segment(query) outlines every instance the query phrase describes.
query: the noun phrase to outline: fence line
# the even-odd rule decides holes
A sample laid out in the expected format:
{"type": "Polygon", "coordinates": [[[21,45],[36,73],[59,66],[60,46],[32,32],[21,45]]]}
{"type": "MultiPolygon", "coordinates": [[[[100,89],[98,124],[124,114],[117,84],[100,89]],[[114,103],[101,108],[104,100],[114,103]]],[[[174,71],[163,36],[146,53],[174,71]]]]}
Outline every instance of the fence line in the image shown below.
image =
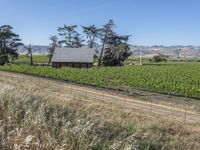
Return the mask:
{"type": "MultiPolygon", "coordinates": [[[[98,92],[94,90],[95,91],[90,91],[86,88],[71,84],[71,85],[58,82],[52,80],[51,83],[49,79],[43,79],[42,81],[40,77],[35,77],[27,75],[22,74],[18,74],[14,75],[11,73],[4,73],[0,72],[0,77],[8,82],[9,82],[9,79],[13,81],[13,80],[18,82],[18,83],[22,82],[23,83],[28,82],[32,85],[37,85],[41,88],[53,89],[55,90],[56,89],[65,93],[68,92],[69,95],[75,99],[80,98],[86,98],[84,99],[90,98],[104,102],[111,102],[111,105],[114,101],[116,105],[117,104],[118,104],[124,108],[133,108],[137,109],[141,111],[146,111],[149,109],[150,114],[161,114],[162,116],[173,117],[179,118],[185,124],[187,124],[188,120],[188,116],[192,115],[190,114],[189,114],[187,109],[186,102],[184,109],[181,111],[179,111],[179,114],[174,114],[172,113],[177,113],[178,111],[175,112],[175,108],[171,107],[167,107],[163,108],[157,104],[153,103],[152,99],[151,101],[150,99],[149,104],[147,103],[131,100],[125,95],[123,98],[122,96],[117,98],[109,93],[105,92],[107,91],[98,92]],[[184,115],[183,116],[183,117],[180,116],[184,115]],[[44,85],[46,86],[41,86],[44,85]],[[141,105],[144,104],[146,105],[141,105]]],[[[194,117],[195,115],[200,118],[200,114],[193,114],[194,117]]],[[[196,121],[200,122],[200,119],[199,121],[196,117],[196,121]]]]}

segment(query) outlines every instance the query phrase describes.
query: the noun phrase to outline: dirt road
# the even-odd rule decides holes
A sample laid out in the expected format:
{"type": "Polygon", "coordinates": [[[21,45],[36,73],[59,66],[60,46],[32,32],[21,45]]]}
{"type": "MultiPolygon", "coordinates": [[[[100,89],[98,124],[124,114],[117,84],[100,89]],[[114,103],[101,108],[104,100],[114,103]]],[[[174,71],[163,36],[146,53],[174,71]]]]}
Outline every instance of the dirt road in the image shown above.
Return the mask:
{"type": "Polygon", "coordinates": [[[88,100],[94,100],[101,101],[106,103],[110,103],[121,106],[125,109],[136,109],[142,113],[146,113],[154,115],[156,115],[168,118],[173,118],[173,119],[189,123],[200,123],[200,113],[193,111],[187,109],[187,106],[183,107],[172,106],[154,103],[154,102],[150,100],[148,101],[143,101],[136,98],[130,97],[124,95],[113,93],[107,91],[94,89],[95,88],[86,87],[78,85],[48,79],[26,75],[14,73],[10,73],[2,71],[0,71],[0,79],[2,80],[16,82],[25,86],[30,85],[31,85],[35,86],[44,91],[49,93],[50,94],[56,94],[56,93],[60,96],[62,96],[62,98],[71,96],[75,98],[84,98],[88,100]]]}

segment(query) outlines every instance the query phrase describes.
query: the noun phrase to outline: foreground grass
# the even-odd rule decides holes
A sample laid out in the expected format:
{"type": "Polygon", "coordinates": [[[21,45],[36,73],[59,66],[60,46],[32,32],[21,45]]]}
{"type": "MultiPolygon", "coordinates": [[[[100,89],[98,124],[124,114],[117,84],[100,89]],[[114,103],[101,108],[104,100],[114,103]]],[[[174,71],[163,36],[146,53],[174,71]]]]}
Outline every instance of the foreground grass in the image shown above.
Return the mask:
{"type": "Polygon", "coordinates": [[[137,66],[115,67],[105,67],[84,69],[70,68],[54,69],[50,67],[39,66],[19,65],[14,65],[0,66],[0,70],[11,71],[29,74],[33,75],[49,77],[61,80],[73,81],[74,82],[87,84],[97,86],[105,87],[127,91],[131,88],[133,88],[169,94],[172,94],[193,97],[200,99],[200,64],[196,63],[163,63],[159,64],[149,64],[142,66],[137,66]]]}
{"type": "Polygon", "coordinates": [[[40,96],[36,96],[33,90],[31,95],[26,91],[22,91],[17,88],[13,88],[8,85],[0,83],[1,88],[0,91],[0,149],[39,149],[43,150],[60,149],[76,150],[101,149],[117,149],[115,150],[125,149],[129,150],[136,149],[146,150],[169,149],[195,149],[200,149],[199,128],[194,126],[190,126],[186,129],[184,128],[182,123],[176,123],[169,120],[164,120],[132,111],[126,111],[115,106],[94,102],[87,102],[79,100],[67,101],[68,100],[59,101],[54,98],[40,96]]]}

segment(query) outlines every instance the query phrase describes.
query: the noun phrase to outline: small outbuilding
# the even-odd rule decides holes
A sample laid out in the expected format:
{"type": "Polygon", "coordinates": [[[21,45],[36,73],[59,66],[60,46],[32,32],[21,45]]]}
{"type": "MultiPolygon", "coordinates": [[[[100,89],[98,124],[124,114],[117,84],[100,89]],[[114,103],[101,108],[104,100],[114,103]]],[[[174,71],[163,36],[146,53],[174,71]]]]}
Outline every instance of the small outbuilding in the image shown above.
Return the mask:
{"type": "Polygon", "coordinates": [[[94,49],[86,48],[71,48],[57,47],[54,52],[54,54],[52,58],[52,67],[60,68],[64,66],[73,67],[77,67],[79,68],[86,67],[88,68],[93,66],[94,56],[94,49]]]}

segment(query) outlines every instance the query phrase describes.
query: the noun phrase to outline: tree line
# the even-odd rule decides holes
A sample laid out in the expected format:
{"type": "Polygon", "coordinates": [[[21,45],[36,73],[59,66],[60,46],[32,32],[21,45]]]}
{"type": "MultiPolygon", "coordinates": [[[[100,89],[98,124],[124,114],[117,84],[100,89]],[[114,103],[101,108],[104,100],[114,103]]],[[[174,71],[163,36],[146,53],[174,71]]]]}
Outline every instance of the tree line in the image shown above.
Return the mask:
{"type": "Polygon", "coordinates": [[[102,26],[104,27],[98,28],[93,24],[94,25],[85,26],[81,26],[83,30],[83,34],[78,33],[77,29],[78,25],[63,25],[62,27],[58,27],[58,35],[50,37],[51,42],[49,50],[49,62],[50,64],[55,48],[58,47],[79,48],[79,47],[86,46],[89,48],[93,48],[95,49],[100,47],[100,53],[98,59],[98,66],[119,66],[123,65],[123,61],[128,58],[131,54],[128,42],[130,36],[128,35],[120,35],[118,34],[114,31],[115,25],[113,20],[109,20],[109,22],[102,26]]]}
{"type": "MultiPolygon", "coordinates": [[[[48,50],[49,54],[49,65],[51,62],[51,60],[56,47],[78,48],[83,46],[87,46],[89,48],[97,49],[97,46],[100,51],[98,58],[98,66],[119,66],[123,65],[124,60],[131,55],[130,49],[128,43],[129,37],[131,36],[125,35],[119,35],[114,31],[115,25],[113,20],[109,20],[107,23],[100,28],[98,28],[94,25],[85,26],[81,26],[83,30],[82,35],[77,31],[78,25],[65,25],[57,28],[58,34],[50,37],[50,42],[51,40],[50,46],[48,50]]],[[[20,39],[18,34],[13,33],[13,28],[9,25],[4,25],[0,27],[0,65],[3,65],[7,63],[11,63],[18,57],[17,48],[20,46],[24,46],[20,39]]],[[[30,59],[30,65],[33,65],[32,52],[33,49],[30,44],[27,48],[26,46],[27,54],[30,59]]]]}

